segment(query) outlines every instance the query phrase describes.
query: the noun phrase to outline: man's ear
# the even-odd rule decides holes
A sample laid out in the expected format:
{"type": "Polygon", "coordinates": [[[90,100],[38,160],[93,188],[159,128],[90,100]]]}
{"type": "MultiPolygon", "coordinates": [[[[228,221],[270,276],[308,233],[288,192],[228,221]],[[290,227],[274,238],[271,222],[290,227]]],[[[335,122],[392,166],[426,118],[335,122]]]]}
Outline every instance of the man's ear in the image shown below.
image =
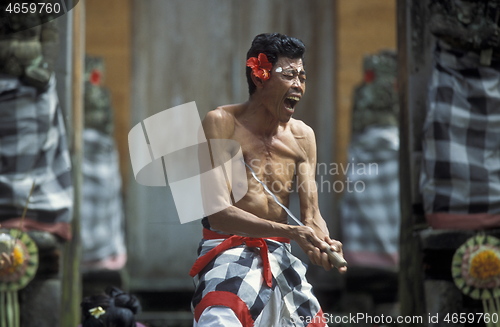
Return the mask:
{"type": "Polygon", "coordinates": [[[256,86],[258,88],[262,87],[264,81],[260,78],[256,76],[252,72],[251,77],[251,78],[253,82],[256,86]]]}

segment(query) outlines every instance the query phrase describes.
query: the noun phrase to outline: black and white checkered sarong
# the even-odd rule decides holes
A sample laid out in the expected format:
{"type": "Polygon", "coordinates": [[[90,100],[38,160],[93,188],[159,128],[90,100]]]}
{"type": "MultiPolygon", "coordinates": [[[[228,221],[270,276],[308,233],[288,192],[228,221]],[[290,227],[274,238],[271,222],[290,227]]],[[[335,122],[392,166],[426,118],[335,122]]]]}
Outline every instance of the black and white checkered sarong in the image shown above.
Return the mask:
{"type": "Polygon", "coordinates": [[[35,188],[29,203],[27,217],[41,223],[69,223],[72,217],[73,191],[71,175],[71,167],[64,122],[55,87],[55,77],[51,78],[48,91],[38,94],[35,88],[21,84],[17,78],[1,75],[0,80],[0,221],[21,216],[34,180],[35,188]]]}
{"type": "MultiPolygon", "coordinates": [[[[290,253],[290,244],[281,243],[271,240],[265,240],[268,245],[269,259],[272,275],[272,288],[268,287],[263,280],[263,263],[258,248],[242,245],[231,248],[217,256],[194,277],[196,287],[192,303],[193,311],[196,311],[196,307],[207,294],[218,292],[228,292],[234,294],[246,304],[245,310],[251,317],[251,326],[285,327],[290,326],[326,326],[318,316],[323,316],[319,303],[313,294],[311,286],[305,279],[306,267],[300,260],[290,253]]],[[[223,239],[202,240],[200,247],[200,257],[221,243],[223,239]]],[[[247,327],[250,324],[242,324],[247,327]]]]}
{"type": "Polygon", "coordinates": [[[399,261],[399,234],[400,216],[398,167],[399,133],[397,126],[372,126],[367,128],[361,133],[353,135],[349,151],[349,159],[346,177],[352,186],[344,190],[341,205],[341,215],[343,239],[342,239],[344,255],[350,266],[369,266],[385,268],[397,268],[399,261]]]}
{"type": "Polygon", "coordinates": [[[121,192],[122,181],[119,169],[118,154],[113,137],[95,129],[86,128],[83,133],[84,145],[84,156],[82,168],[83,177],[81,219],[82,253],[82,261],[86,262],[105,259],[111,256],[126,254],[124,228],[124,216],[121,192]]]}
{"type": "Polygon", "coordinates": [[[428,109],[423,131],[423,160],[420,184],[423,197],[425,213],[478,214],[476,213],[500,214],[500,61],[493,59],[491,66],[480,66],[479,61],[479,54],[471,52],[464,53],[449,49],[445,44],[439,42],[435,52],[435,65],[430,85],[428,109]]]}

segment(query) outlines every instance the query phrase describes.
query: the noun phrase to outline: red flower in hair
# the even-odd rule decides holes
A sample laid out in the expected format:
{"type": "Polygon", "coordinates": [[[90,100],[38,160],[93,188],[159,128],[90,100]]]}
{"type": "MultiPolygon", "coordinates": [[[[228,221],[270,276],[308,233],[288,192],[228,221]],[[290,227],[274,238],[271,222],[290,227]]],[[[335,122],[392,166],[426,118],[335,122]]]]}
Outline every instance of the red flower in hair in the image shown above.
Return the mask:
{"type": "Polygon", "coordinates": [[[270,71],[272,68],[272,64],[268,61],[267,56],[263,53],[259,53],[258,57],[252,57],[247,60],[246,65],[246,66],[251,68],[254,75],[259,78],[263,80],[268,80],[270,77],[270,71]]]}

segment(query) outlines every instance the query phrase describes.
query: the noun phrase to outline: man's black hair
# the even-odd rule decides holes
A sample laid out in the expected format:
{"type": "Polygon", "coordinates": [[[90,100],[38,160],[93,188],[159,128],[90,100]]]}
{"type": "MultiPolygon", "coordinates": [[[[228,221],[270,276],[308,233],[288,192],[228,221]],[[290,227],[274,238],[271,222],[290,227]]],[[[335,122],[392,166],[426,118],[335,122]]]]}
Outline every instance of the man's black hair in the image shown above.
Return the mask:
{"type": "MultiPolygon", "coordinates": [[[[305,46],[301,40],[278,33],[266,33],[257,35],[252,42],[251,46],[247,53],[247,59],[251,57],[257,57],[259,53],[263,53],[267,56],[268,60],[273,66],[277,61],[279,56],[295,59],[299,58],[303,60],[303,56],[305,51],[305,46]]],[[[250,95],[254,93],[256,89],[256,87],[251,78],[252,69],[250,67],[246,67],[246,74],[250,95]]]]}

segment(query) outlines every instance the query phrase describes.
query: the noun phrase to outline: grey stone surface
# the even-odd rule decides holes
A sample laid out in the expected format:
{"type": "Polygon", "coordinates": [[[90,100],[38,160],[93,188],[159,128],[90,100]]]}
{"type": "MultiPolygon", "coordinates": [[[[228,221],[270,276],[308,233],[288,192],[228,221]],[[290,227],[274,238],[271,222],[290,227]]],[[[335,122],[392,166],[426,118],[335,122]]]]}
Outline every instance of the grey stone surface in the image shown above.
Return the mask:
{"type": "Polygon", "coordinates": [[[61,299],[61,281],[58,279],[44,279],[40,280],[35,280],[28,284],[28,286],[20,291],[19,294],[21,317],[21,327],[55,327],[59,326],[60,307],[61,299]]]}

